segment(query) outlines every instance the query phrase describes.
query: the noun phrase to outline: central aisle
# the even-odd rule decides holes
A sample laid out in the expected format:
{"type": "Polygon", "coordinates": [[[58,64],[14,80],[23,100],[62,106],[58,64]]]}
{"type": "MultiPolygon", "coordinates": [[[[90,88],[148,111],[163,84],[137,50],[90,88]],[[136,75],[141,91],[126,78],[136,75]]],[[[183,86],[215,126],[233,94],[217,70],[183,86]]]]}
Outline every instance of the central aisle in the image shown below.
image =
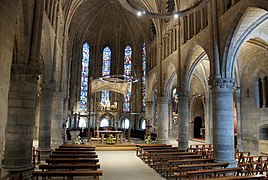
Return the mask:
{"type": "Polygon", "coordinates": [[[97,151],[98,156],[100,161],[100,169],[103,170],[103,175],[100,180],[163,180],[166,178],[163,178],[156,172],[136,156],[135,151],[97,151]]]}

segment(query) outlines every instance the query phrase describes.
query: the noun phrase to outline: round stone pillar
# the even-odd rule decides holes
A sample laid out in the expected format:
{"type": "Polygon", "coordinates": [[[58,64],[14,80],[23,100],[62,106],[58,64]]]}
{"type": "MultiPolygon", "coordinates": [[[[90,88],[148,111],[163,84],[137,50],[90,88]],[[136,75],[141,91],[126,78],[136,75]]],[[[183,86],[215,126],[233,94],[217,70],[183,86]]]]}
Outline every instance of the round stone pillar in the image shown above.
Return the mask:
{"type": "Polygon", "coordinates": [[[211,84],[212,96],[213,118],[213,142],[214,156],[217,162],[228,162],[231,164],[228,166],[232,167],[236,166],[235,156],[234,139],[234,120],[233,97],[233,89],[235,81],[234,79],[223,79],[217,78],[219,79],[212,79],[211,84]]]}
{"type": "Polygon", "coordinates": [[[25,172],[33,169],[32,156],[33,134],[34,127],[35,121],[36,104],[37,88],[37,79],[36,68],[28,65],[22,65],[18,64],[16,65],[12,65],[12,72],[9,90],[8,101],[8,119],[5,131],[5,150],[3,162],[3,167],[10,173],[16,175],[17,172],[25,172]]]}
{"type": "Polygon", "coordinates": [[[168,131],[169,128],[168,123],[168,101],[169,99],[165,97],[157,97],[157,114],[158,118],[157,123],[158,121],[157,128],[157,143],[164,144],[169,144],[168,131]]]}
{"type": "Polygon", "coordinates": [[[145,104],[146,104],[145,108],[145,112],[146,126],[146,134],[150,134],[149,135],[152,133],[153,121],[153,102],[151,101],[146,101],[145,104]]]}
{"type": "Polygon", "coordinates": [[[39,147],[41,160],[47,159],[49,155],[51,150],[51,144],[50,146],[51,140],[51,125],[52,97],[53,92],[52,91],[52,86],[47,84],[44,84],[42,87],[41,91],[40,104],[40,114],[39,133],[39,147]]]}
{"type": "Polygon", "coordinates": [[[178,123],[179,127],[178,138],[178,147],[186,149],[188,148],[189,134],[189,128],[188,123],[189,125],[188,116],[188,109],[189,93],[187,92],[178,92],[178,123]]]}
{"type": "Polygon", "coordinates": [[[56,148],[60,145],[63,144],[62,133],[64,116],[63,115],[64,100],[64,96],[62,93],[58,92],[59,93],[54,93],[53,95],[52,110],[53,108],[52,114],[51,133],[51,146],[52,148],[56,148]]]}

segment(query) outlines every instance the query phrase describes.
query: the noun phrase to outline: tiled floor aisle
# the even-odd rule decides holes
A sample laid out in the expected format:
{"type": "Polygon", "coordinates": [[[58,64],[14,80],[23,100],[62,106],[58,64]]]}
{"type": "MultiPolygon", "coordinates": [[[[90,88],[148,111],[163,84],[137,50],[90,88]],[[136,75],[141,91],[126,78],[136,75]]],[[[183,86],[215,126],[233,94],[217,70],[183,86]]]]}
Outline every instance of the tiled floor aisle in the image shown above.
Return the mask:
{"type": "Polygon", "coordinates": [[[100,180],[163,180],[166,178],[163,178],[156,172],[146,164],[142,161],[135,155],[135,151],[97,151],[98,156],[100,160],[101,170],[103,170],[103,175],[100,180]]]}

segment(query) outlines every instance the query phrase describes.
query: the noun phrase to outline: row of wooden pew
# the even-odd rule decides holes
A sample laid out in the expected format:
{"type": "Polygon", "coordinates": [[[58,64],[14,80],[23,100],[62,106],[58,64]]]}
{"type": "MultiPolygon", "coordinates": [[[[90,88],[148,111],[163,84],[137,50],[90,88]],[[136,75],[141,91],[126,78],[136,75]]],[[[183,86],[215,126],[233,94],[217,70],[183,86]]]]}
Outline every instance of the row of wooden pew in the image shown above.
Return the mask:
{"type": "Polygon", "coordinates": [[[246,175],[253,175],[264,174],[268,175],[268,154],[255,155],[251,155],[251,153],[249,152],[239,152],[239,151],[235,153],[236,161],[237,161],[237,165],[242,168],[242,173],[246,175]]]}
{"type": "Polygon", "coordinates": [[[191,146],[187,149],[182,149],[165,144],[138,144],[136,147],[136,155],[146,163],[153,168],[160,174],[164,177],[168,179],[219,179],[264,179],[265,176],[261,174],[243,174],[243,168],[239,166],[235,167],[229,167],[229,162],[216,162],[213,156],[213,148],[211,144],[206,144],[191,146]]]}
{"type": "Polygon", "coordinates": [[[49,177],[60,177],[69,179],[78,176],[86,177],[87,178],[91,177],[95,180],[99,180],[103,173],[100,169],[99,159],[94,146],[81,145],[69,144],[65,144],[52,151],[48,159],[46,159],[44,164],[39,164],[38,169],[32,172],[33,178],[34,176],[37,180],[40,176],[43,180],[49,177]]]}

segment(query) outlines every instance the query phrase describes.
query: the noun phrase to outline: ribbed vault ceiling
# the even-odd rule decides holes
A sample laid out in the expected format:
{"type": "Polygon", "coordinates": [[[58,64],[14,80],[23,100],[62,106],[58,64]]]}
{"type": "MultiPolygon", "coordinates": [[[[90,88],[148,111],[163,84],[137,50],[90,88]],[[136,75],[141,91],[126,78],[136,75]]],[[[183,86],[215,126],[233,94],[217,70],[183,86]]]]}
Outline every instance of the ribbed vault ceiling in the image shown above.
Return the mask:
{"type": "MultiPolygon", "coordinates": [[[[150,30],[151,24],[152,23],[150,19],[143,18],[139,18],[135,15],[124,9],[121,5],[117,0],[84,0],[76,9],[72,18],[69,31],[72,37],[75,33],[81,40],[90,39],[94,45],[100,45],[105,42],[112,43],[127,41],[134,43],[138,41],[143,37],[144,40],[152,40],[153,36],[150,30]]],[[[136,0],[138,2],[142,2],[137,0],[136,0]]]]}

